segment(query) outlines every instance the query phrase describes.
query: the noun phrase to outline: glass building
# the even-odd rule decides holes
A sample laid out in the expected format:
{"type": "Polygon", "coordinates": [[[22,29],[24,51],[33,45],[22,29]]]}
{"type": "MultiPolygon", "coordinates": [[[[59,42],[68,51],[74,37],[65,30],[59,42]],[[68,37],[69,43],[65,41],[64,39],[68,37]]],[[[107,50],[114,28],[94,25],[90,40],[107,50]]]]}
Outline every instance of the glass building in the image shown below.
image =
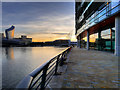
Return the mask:
{"type": "Polygon", "coordinates": [[[83,48],[89,49],[93,49],[103,51],[108,51],[113,52],[117,55],[120,55],[120,1],[118,0],[107,0],[103,2],[96,2],[93,0],[90,1],[92,2],[87,2],[87,0],[82,0],[82,2],[78,2],[78,0],[76,0],[75,6],[75,10],[76,30],[76,34],[78,45],[78,47],[83,48]]]}

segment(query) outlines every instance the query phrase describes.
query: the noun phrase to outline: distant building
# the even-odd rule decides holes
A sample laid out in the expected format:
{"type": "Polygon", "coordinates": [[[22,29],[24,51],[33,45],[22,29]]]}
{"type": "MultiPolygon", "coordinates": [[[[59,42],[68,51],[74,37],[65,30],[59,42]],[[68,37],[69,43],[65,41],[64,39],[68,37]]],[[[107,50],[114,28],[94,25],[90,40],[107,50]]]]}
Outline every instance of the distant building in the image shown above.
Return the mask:
{"type": "Polygon", "coordinates": [[[15,26],[11,26],[10,28],[5,30],[6,37],[4,37],[4,34],[0,34],[0,38],[2,38],[1,42],[2,40],[2,46],[27,46],[31,44],[32,42],[32,38],[27,38],[27,36],[25,35],[21,35],[21,37],[19,38],[14,38],[14,36],[15,26]]]}
{"type": "Polygon", "coordinates": [[[0,41],[2,38],[6,38],[4,36],[4,33],[0,33],[0,41]]]}
{"type": "Polygon", "coordinates": [[[0,33],[0,46],[2,46],[2,40],[4,37],[4,33],[0,33]]]}
{"type": "Polygon", "coordinates": [[[21,37],[19,38],[14,38],[14,40],[19,40],[20,43],[26,45],[30,44],[31,42],[32,44],[32,38],[27,38],[27,36],[25,35],[21,35],[21,37]]]}
{"type": "Polygon", "coordinates": [[[24,44],[28,44],[32,43],[32,38],[27,38],[27,36],[25,35],[21,35],[21,39],[26,43],[24,44]]]}
{"type": "Polygon", "coordinates": [[[77,42],[70,42],[70,45],[75,46],[77,46],[77,42]]]}
{"type": "Polygon", "coordinates": [[[23,39],[26,39],[28,37],[25,35],[21,35],[22,40],[23,39]]]}
{"type": "Polygon", "coordinates": [[[14,34],[15,26],[11,26],[11,27],[5,30],[6,38],[7,39],[13,39],[14,38],[14,34]]]}
{"type": "Polygon", "coordinates": [[[60,40],[55,40],[54,43],[55,46],[70,46],[70,40],[58,39],[60,40]]]}

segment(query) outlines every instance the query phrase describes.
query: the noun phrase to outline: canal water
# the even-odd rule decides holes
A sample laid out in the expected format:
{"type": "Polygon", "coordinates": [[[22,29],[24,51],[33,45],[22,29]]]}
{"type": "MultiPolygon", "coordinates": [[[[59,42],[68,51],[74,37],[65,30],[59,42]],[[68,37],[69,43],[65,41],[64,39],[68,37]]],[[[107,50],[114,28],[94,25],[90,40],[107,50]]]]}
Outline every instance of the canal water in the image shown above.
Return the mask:
{"type": "Polygon", "coordinates": [[[0,59],[2,63],[2,88],[15,88],[18,83],[27,75],[33,70],[39,66],[40,66],[45,63],[45,62],[49,60],[60,52],[66,48],[62,47],[64,48],[56,47],[6,47],[2,48],[1,47],[0,49],[2,49],[2,59],[0,59]]]}

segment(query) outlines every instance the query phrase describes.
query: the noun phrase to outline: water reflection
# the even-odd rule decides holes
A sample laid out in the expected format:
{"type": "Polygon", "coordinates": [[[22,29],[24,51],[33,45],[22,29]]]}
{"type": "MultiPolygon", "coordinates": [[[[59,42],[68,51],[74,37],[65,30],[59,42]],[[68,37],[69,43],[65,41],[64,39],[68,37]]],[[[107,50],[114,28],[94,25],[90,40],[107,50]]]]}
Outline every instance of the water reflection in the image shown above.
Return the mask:
{"type": "Polygon", "coordinates": [[[27,48],[26,50],[26,48],[22,48],[20,49],[22,53],[26,53],[27,48]]]}
{"type": "Polygon", "coordinates": [[[6,58],[9,60],[14,60],[14,52],[13,48],[9,47],[7,47],[5,48],[6,58]]]}
{"type": "Polygon", "coordinates": [[[61,51],[65,49],[65,48],[49,47],[11,47],[7,48],[2,48],[2,87],[5,88],[12,88],[16,87],[17,84],[27,75],[32,71],[39,66],[40,66],[49,60],[57,54],[61,52],[61,51]]]}

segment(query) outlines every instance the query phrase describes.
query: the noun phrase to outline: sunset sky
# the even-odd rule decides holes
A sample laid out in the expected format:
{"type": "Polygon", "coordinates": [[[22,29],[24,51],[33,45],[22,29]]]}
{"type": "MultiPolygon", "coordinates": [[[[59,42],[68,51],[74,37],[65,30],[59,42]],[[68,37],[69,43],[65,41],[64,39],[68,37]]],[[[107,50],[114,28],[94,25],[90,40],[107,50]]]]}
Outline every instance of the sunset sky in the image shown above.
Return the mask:
{"type": "Polygon", "coordinates": [[[42,41],[52,41],[58,39],[70,39],[73,41],[77,40],[75,38],[75,18],[74,2],[3,2],[2,5],[2,32],[3,32],[8,28],[12,26],[10,25],[14,25],[16,27],[15,30],[15,37],[19,37],[22,35],[26,35],[29,37],[33,38],[34,43],[35,42],[42,41]]]}

